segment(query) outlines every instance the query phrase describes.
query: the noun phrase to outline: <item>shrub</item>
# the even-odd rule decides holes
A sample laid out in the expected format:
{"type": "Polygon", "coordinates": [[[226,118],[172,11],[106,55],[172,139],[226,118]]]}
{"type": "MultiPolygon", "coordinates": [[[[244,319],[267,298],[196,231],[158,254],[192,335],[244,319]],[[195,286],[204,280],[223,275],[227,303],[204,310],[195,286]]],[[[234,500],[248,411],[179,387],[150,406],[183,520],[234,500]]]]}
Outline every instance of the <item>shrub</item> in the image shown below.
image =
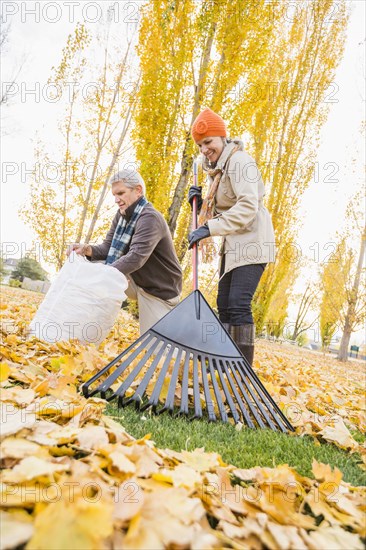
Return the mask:
{"type": "Polygon", "coordinates": [[[22,284],[21,281],[20,281],[16,279],[10,279],[9,282],[9,286],[14,287],[21,287],[22,284]]]}

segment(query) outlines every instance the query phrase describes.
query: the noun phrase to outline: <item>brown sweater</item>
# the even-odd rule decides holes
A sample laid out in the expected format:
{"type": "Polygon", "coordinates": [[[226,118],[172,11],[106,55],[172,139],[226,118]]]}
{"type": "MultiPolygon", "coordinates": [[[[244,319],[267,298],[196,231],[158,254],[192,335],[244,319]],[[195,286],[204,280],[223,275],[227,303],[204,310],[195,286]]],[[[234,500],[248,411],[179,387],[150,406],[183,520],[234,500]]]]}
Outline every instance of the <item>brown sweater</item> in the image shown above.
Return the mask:
{"type": "MultiPolygon", "coordinates": [[[[168,300],[176,297],[181,293],[182,285],[182,271],[178,261],[168,226],[162,215],[150,203],[145,206],[137,220],[134,233],[127,252],[111,265],[119,270],[125,275],[129,275],[137,285],[150,294],[164,300],[168,300]]],[[[118,210],[104,241],[99,245],[92,245],[92,261],[106,260],[115,230],[121,215],[118,210]]],[[[127,220],[131,218],[135,205],[134,203],[124,212],[127,220]]]]}

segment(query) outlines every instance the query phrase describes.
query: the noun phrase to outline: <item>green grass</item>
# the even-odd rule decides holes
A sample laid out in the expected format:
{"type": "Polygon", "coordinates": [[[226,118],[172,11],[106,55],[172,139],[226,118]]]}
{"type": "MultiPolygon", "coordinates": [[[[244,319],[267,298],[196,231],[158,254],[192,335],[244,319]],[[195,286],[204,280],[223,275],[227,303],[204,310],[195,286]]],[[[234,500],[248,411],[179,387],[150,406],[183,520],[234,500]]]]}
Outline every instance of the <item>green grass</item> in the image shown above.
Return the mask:
{"type": "Polygon", "coordinates": [[[303,437],[291,436],[269,430],[252,430],[243,428],[240,432],[230,425],[196,420],[191,422],[184,418],[173,418],[167,413],[160,416],[154,416],[149,410],[142,413],[137,411],[131,406],[119,410],[114,404],[108,404],[107,413],[122,424],[130,435],[136,438],[140,438],[151,432],[151,437],[158,447],[172,449],[178,451],[183,449],[192,450],[198,447],[204,447],[207,452],[218,452],[226,462],[241,468],[250,468],[256,466],[263,466],[274,467],[285,463],[295,468],[302,475],[312,477],[311,466],[313,458],[320,462],[336,466],[343,472],[343,479],[354,485],[366,485],[366,473],[359,468],[360,457],[356,454],[350,454],[330,444],[317,445],[311,437],[303,437]]]}
{"type": "Polygon", "coordinates": [[[357,430],[350,430],[350,432],[353,438],[360,444],[362,444],[366,442],[366,435],[361,432],[357,430]]]}

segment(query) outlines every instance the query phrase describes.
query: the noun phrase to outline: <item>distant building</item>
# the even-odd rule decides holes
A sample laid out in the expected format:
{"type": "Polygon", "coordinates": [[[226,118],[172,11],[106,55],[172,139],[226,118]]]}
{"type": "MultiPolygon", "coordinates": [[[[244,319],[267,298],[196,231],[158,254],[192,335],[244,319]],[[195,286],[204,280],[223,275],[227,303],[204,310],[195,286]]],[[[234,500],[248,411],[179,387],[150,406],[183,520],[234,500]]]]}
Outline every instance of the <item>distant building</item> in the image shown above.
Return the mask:
{"type": "MultiPolygon", "coordinates": [[[[21,285],[23,289],[39,292],[46,294],[52,284],[47,280],[43,281],[39,280],[33,280],[25,276],[21,285]]],[[[8,285],[13,273],[16,269],[20,260],[21,259],[9,258],[4,259],[4,266],[6,273],[2,278],[2,283],[8,285]]]]}
{"type": "Polygon", "coordinates": [[[15,271],[20,260],[21,259],[10,258],[6,258],[8,259],[4,259],[4,269],[6,270],[6,274],[2,276],[2,281],[4,284],[8,284],[13,272],[15,271]]]}
{"type": "Polygon", "coordinates": [[[24,277],[22,284],[22,288],[28,290],[30,290],[38,292],[45,294],[47,293],[51,285],[50,281],[33,280],[27,277],[24,277]]]}

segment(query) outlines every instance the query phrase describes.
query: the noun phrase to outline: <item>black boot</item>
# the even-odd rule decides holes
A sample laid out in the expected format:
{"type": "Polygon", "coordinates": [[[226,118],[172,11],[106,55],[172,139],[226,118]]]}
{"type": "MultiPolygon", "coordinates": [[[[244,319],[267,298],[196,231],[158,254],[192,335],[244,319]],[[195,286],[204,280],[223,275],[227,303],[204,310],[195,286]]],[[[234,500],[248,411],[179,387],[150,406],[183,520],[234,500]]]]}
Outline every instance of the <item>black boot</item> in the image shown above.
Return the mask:
{"type": "Polygon", "coordinates": [[[253,363],[254,351],[255,329],[254,324],[244,324],[239,326],[231,325],[231,336],[234,341],[245,358],[251,367],[253,363]]]}

